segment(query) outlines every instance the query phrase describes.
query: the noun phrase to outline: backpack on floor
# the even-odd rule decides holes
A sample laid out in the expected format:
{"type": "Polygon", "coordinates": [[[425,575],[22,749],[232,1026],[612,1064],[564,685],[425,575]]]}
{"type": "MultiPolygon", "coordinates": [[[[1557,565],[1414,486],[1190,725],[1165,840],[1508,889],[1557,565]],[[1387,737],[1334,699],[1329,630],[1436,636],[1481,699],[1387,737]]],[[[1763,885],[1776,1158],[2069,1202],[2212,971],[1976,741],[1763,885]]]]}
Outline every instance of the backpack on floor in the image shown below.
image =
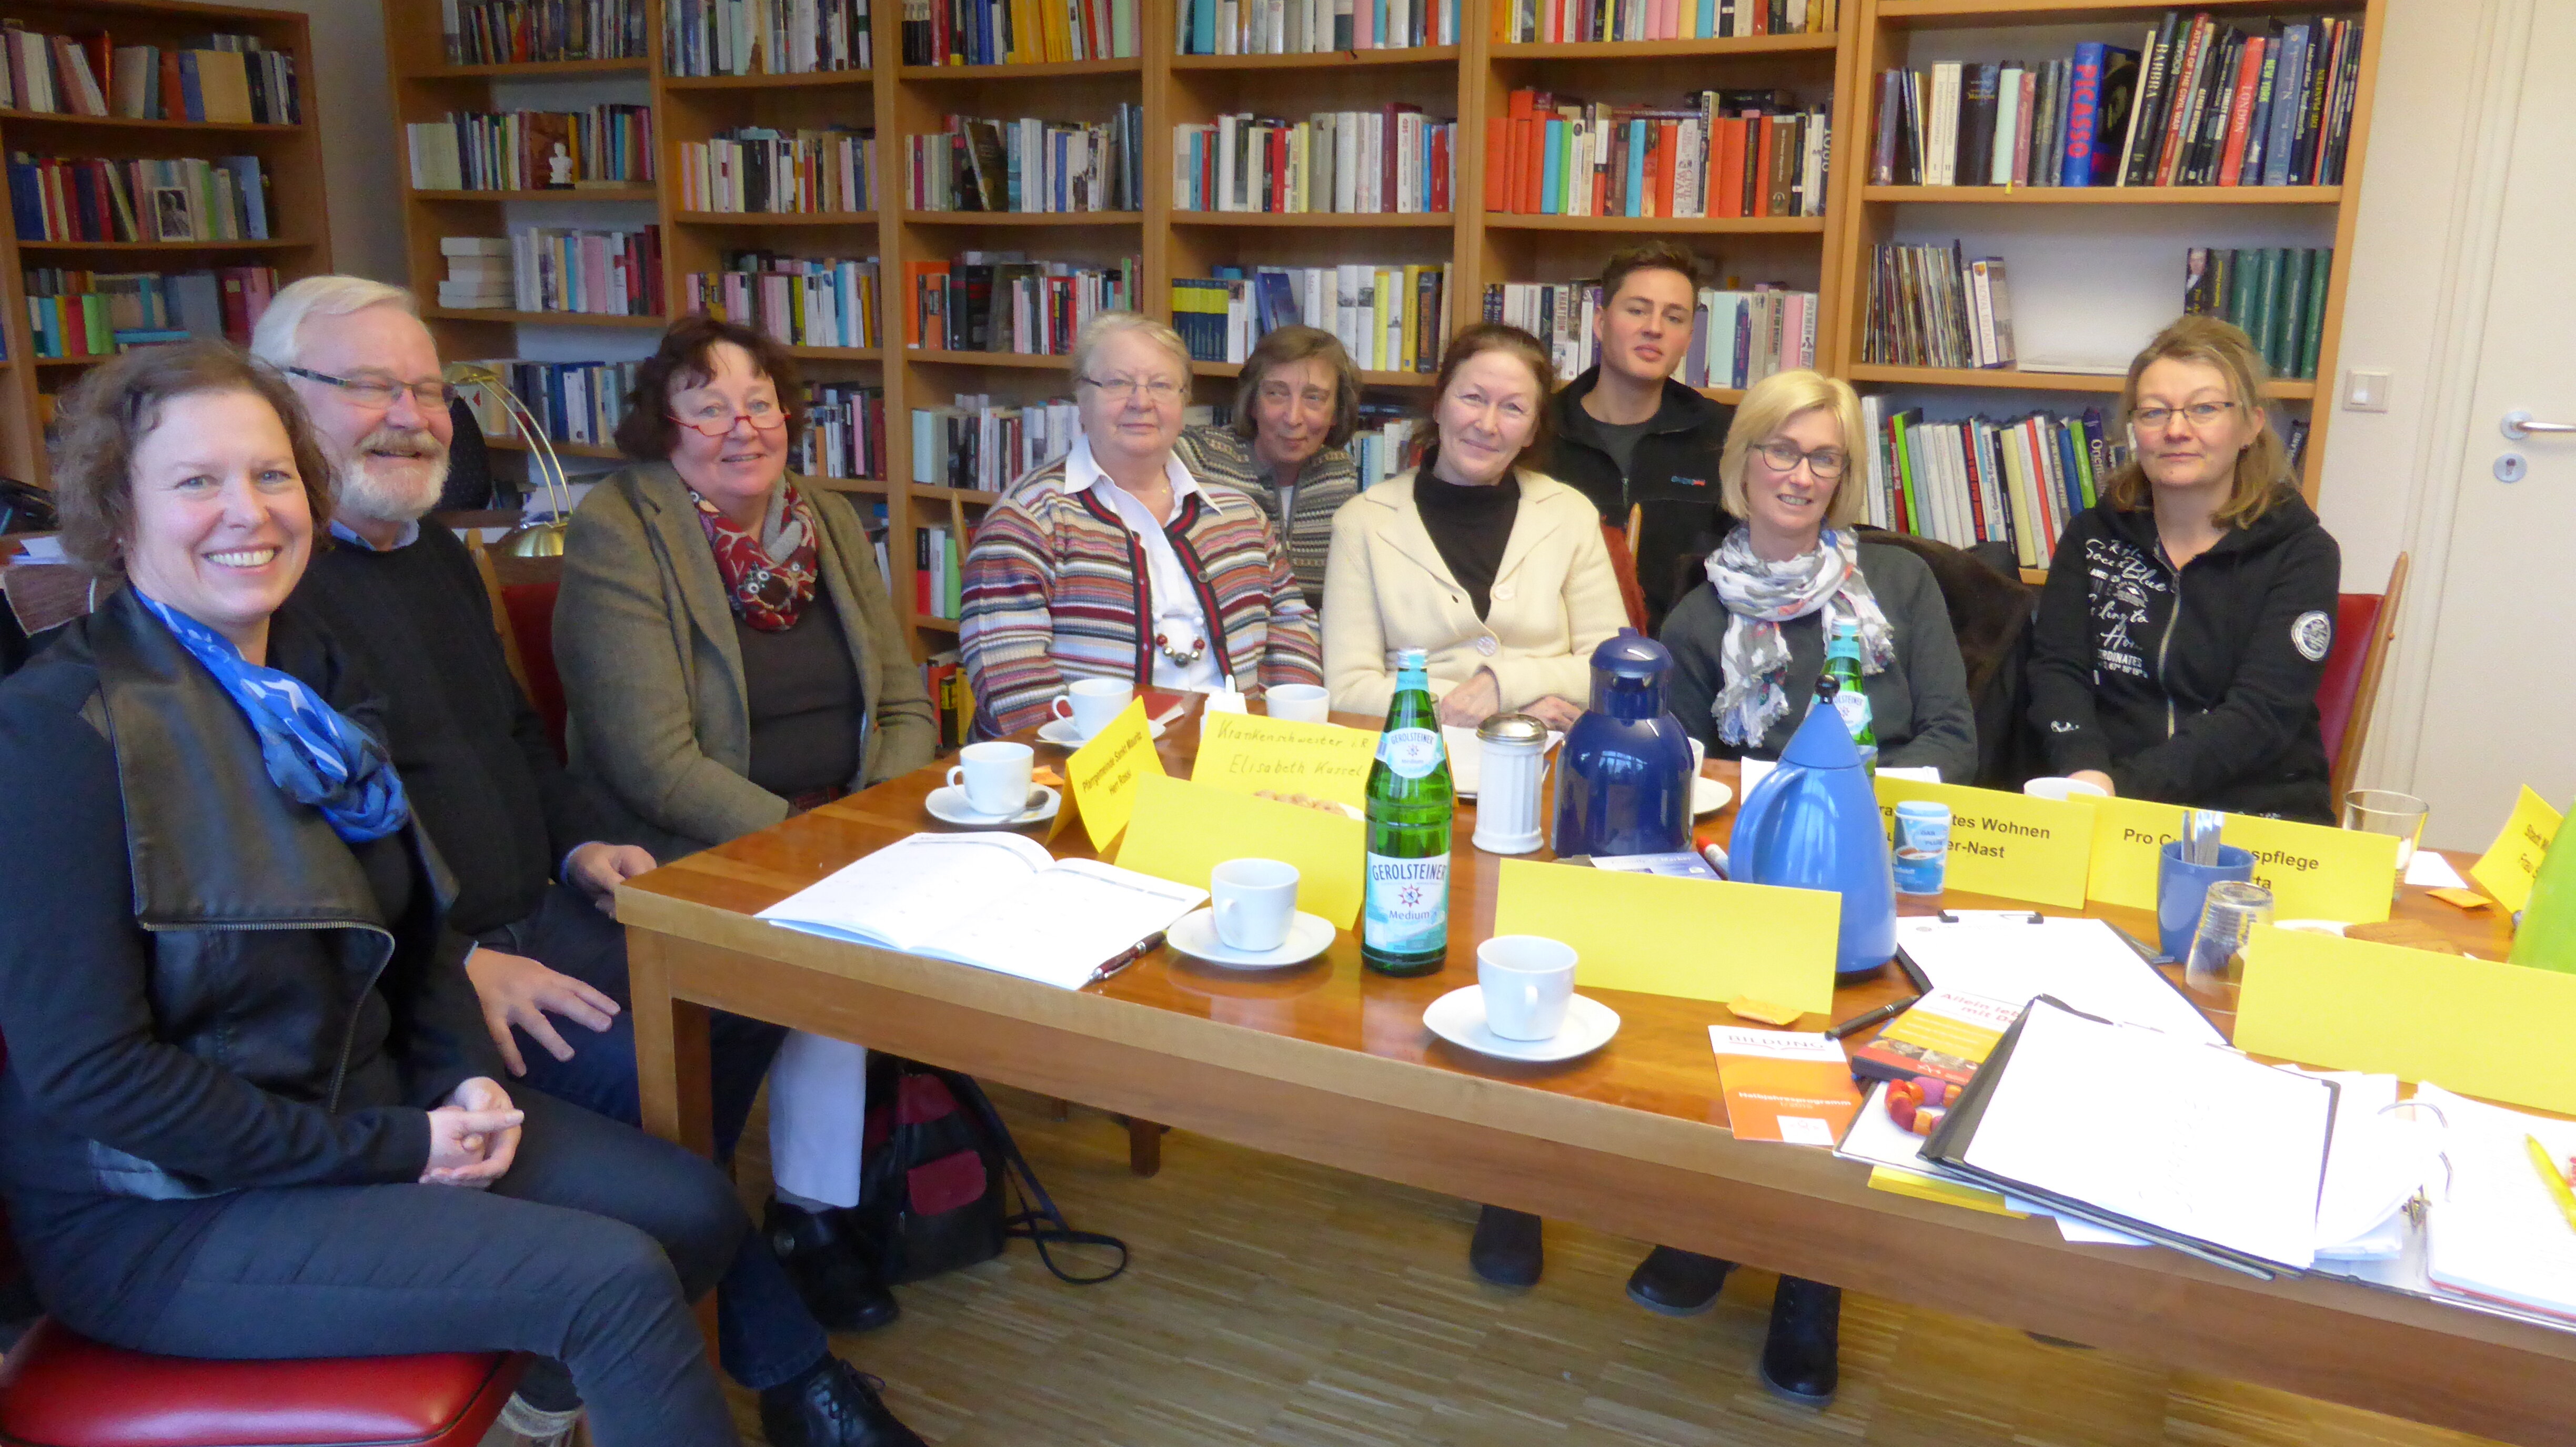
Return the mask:
{"type": "Polygon", "coordinates": [[[874,1246],[883,1279],[890,1285],[911,1282],[992,1259],[1015,1237],[1031,1240],[1050,1273],[1069,1284],[1086,1285],[1111,1280],[1126,1269],[1129,1248],[1117,1237],[1073,1230],[1029,1166],[989,1098],[970,1076],[871,1051],[861,1197],[854,1213],[863,1238],[874,1246]],[[1054,1262],[1051,1247],[1068,1244],[1114,1248],[1118,1263],[1103,1274],[1077,1277],[1054,1262]],[[1022,1209],[1008,1208],[1014,1192],[1022,1209]]]}

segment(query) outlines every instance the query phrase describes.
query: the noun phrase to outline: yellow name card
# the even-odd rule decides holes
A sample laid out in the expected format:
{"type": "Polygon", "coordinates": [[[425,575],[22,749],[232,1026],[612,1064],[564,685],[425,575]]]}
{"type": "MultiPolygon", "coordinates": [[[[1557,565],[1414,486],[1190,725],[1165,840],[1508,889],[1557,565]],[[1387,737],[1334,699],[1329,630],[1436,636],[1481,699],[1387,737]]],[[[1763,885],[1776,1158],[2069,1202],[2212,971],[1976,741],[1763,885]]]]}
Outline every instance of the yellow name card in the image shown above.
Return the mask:
{"type": "Polygon", "coordinates": [[[1193,781],[1247,794],[1265,790],[1311,796],[1364,808],[1367,781],[1380,738],[1376,731],[1277,719],[1246,713],[1207,714],[1192,776],[1193,781]]]}
{"type": "Polygon", "coordinates": [[[2321,919],[2349,923],[2377,922],[2388,918],[2397,882],[2396,852],[2400,841],[2394,836],[2233,814],[2226,817],[2221,842],[2247,849],[2255,855],[2253,881],[2272,891],[2276,919],[2321,919]]]}
{"type": "Polygon", "coordinates": [[[1881,777],[1875,780],[1877,798],[1892,834],[1895,804],[1920,799],[1950,806],[1952,818],[1945,887],[2077,909],[2085,903],[2095,824],[2086,805],[1979,788],[1881,777]]]}
{"type": "Polygon", "coordinates": [[[1493,933],[1542,935],[1569,944],[1578,952],[1577,984],[1587,988],[1625,990],[1720,1002],[1749,995],[1806,1013],[1831,1009],[1841,898],[1838,893],[1623,872],[1508,858],[1501,861],[1493,933]]]}
{"type": "MultiPolygon", "coordinates": [[[[1104,851],[1126,826],[1142,778],[1165,776],[1141,697],[1068,758],[1064,772],[1094,850],[1104,851]]],[[[1204,879],[1193,882],[1204,888],[1204,879]]]]}
{"type": "Polygon", "coordinates": [[[2523,787],[2515,809],[2489,850],[2471,867],[2470,874],[2510,912],[2525,908],[2536,872],[2564,817],[2528,786],[2523,787]]]}
{"type": "Polygon", "coordinates": [[[1300,871],[1297,907],[1347,930],[1356,926],[1364,894],[1365,824],[1349,817],[1169,777],[1158,772],[1141,778],[1116,863],[1121,867],[1201,888],[1209,887],[1211,870],[1227,860],[1249,857],[1276,859],[1292,865],[1300,871]]]}
{"type": "Polygon", "coordinates": [[[2156,909],[2162,846],[2182,838],[2184,809],[2176,805],[2122,798],[2087,798],[2082,801],[2093,813],[2094,827],[2088,890],[2091,901],[2150,910],[2156,909]]]}
{"type": "Polygon", "coordinates": [[[2237,1048],[2317,1067],[2397,1074],[2402,1080],[2434,1082],[2455,1091],[2557,1112],[2576,1112],[2576,1072],[2567,1069],[2566,1042],[2576,1038],[2576,975],[2308,932],[2259,926],[2247,944],[2234,1036],[2237,1048]]]}

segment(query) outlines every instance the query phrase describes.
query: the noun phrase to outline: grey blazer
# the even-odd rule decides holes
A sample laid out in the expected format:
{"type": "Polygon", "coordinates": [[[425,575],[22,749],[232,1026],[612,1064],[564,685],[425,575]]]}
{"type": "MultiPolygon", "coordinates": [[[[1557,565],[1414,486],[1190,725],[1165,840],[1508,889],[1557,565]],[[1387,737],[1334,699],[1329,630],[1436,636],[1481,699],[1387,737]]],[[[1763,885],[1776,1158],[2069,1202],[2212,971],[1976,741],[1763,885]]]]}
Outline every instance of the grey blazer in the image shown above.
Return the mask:
{"type": "MultiPolygon", "coordinates": [[[[608,837],[635,839],[664,862],[778,823],[789,815],[788,802],[749,780],[750,722],[734,614],[686,486],[667,462],[631,466],[596,484],[571,521],[554,624],[554,651],[568,707],[567,743],[572,772],[594,785],[618,826],[608,837]]],[[[843,625],[867,704],[855,790],[927,764],[936,751],[936,726],[917,666],[904,642],[862,523],[846,498],[791,476],[815,509],[822,590],[843,625]]]]}

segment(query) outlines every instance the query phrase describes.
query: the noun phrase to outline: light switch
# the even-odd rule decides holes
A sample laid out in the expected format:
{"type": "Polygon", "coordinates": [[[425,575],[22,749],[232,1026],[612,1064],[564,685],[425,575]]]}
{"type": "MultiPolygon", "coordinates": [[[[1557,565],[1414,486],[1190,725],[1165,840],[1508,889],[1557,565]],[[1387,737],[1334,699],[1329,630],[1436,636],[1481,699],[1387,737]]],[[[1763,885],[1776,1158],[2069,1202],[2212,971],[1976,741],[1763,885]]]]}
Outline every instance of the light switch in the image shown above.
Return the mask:
{"type": "Polygon", "coordinates": [[[2347,373],[2345,403],[2347,410],[2362,412],[2387,412],[2391,373],[2383,370],[2350,369],[2347,373]]]}

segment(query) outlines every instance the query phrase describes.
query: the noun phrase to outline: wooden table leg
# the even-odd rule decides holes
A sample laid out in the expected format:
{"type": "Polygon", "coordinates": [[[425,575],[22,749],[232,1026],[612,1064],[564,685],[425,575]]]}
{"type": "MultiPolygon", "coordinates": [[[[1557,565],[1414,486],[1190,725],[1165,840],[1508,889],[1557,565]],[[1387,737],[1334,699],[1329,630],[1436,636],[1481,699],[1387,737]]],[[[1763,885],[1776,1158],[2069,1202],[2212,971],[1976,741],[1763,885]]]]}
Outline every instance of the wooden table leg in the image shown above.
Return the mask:
{"type": "MultiPolygon", "coordinates": [[[[677,1142],[703,1156],[713,1157],[713,1140],[708,1007],[672,997],[668,950],[679,947],[666,937],[640,929],[627,930],[630,1002],[635,1034],[641,1124],[650,1133],[677,1142]]],[[[716,1360],[716,1293],[708,1292],[694,1307],[711,1363],[716,1360]]]]}
{"type": "Polygon", "coordinates": [[[1150,1178],[1158,1173],[1161,1165],[1161,1137],[1170,1127],[1137,1118],[1127,1120],[1131,1172],[1136,1176],[1150,1178]]]}

